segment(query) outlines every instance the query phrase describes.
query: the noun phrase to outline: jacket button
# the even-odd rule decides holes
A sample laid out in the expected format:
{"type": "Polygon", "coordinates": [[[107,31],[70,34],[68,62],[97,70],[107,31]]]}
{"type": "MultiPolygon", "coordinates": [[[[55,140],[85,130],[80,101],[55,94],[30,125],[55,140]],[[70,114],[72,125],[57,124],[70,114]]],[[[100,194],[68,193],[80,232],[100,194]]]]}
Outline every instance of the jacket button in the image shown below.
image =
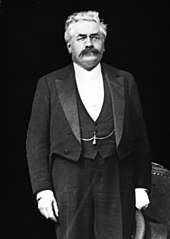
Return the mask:
{"type": "Polygon", "coordinates": [[[64,154],[67,154],[65,155],[69,154],[69,150],[67,149],[65,149],[64,152],[64,154]]]}
{"type": "Polygon", "coordinates": [[[71,131],[69,129],[67,132],[68,135],[71,135],[71,131]]]}

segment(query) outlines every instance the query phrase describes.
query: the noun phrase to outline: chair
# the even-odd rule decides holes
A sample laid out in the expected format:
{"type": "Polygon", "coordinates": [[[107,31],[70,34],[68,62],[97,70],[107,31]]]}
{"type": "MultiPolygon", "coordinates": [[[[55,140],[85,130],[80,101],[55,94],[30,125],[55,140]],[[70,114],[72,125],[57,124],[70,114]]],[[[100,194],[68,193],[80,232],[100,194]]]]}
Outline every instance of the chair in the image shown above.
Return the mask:
{"type": "Polygon", "coordinates": [[[168,235],[169,233],[170,235],[170,170],[166,169],[162,165],[152,162],[152,186],[150,196],[149,194],[150,199],[150,203],[149,207],[145,210],[142,211],[143,215],[145,219],[146,232],[145,233],[145,238],[158,239],[166,239],[168,235]]]}
{"type": "Polygon", "coordinates": [[[136,226],[134,234],[132,237],[134,239],[165,239],[170,238],[170,171],[162,166],[162,165],[152,162],[152,186],[150,196],[150,204],[148,208],[142,211],[136,210],[136,226]]]}

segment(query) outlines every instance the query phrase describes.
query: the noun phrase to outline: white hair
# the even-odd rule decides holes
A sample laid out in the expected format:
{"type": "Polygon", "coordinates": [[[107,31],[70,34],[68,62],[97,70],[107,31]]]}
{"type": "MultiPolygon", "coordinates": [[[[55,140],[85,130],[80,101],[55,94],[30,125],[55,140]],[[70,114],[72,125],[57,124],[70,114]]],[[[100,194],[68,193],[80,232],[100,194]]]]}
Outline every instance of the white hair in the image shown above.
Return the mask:
{"type": "Polygon", "coordinates": [[[99,18],[99,13],[95,11],[86,11],[82,12],[74,13],[67,18],[65,25],[65,29],[64,38],[67,43],[71,38],[73,34],[71,30],[72,30],[77,22],[83,20],[89,21],[93,21],[97,23],[99,25],[99,29],[102,34],[103,34],[105,38],[107,34],[106,27],[107,29],[107,25],[105,24],[104,24],[103,20],[99,18]]]}

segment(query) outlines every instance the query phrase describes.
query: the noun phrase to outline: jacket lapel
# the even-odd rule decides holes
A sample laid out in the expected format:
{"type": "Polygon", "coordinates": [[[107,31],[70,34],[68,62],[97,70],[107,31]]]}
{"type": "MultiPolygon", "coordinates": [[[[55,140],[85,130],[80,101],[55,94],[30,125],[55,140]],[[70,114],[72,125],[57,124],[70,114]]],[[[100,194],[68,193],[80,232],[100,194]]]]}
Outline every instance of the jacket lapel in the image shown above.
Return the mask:
{"type": "Polygon", "coordinates": [[[112,98],[113,114],[115,128],[115,132],[116,142],[117,146],[118,146],[121,140],[123,129],[124,111],[125,103],[124,96],[123,77],[116,74],[112,72],[112,73],[106,70],[106,72],[104,69],[104,74],[106,79],[108,82],[110,89],[112,98]]]}
{"type": "MultiPolygon", "coordinates": [[[[80,131],[79,118],[77,105],[76,98],[76,86],[74,72],[73,66],[72,68],[68,75],[59,79],[55,79],[58,94],[63,110],[72,130],[77,140],[81,143],[80,131]]],[[[121,140],[122,135],[123,131],[124,109],[125,105],[124,94],[123,77],[117,73],[117,70],[113,71],[108,70],[105,64],[103,64],[103,73],[105,78],[108,82],[112,98],[113,114],[115,129],[116,144],[118,146],[121,140]]]]}
{"type": "Polygon", "coordinates": [[[80,134],[80,130],[78,112],[76,100],[76,87],[75,83],[74,72],[73,67],[69,75],[63,79],[57,79],[55,80],[59,98],[64,112],[66,117],[75,136],[77,140],[81,143],[80,134]]]}

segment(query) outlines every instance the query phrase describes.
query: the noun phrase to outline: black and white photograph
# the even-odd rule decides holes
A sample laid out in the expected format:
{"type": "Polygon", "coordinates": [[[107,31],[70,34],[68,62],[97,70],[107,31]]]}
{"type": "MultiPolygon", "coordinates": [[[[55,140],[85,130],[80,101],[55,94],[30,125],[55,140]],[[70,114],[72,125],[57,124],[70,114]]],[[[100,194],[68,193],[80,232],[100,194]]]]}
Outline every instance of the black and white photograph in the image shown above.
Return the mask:
{"type": "Polygon", "coordinates": [[[168,39],[170,6],[169,1],[119,2],[96,2],[90,1],[68,2],[53,0],[0,0],[2,74],[1,81],[2,108],[1,115],[2,149],[1,166],[1,222],[2,230],[0,234],[2,239],[164,239],[170,239],[170,182],[169,127],[169,75],[168,56],[169,46],[168,39]]]}

